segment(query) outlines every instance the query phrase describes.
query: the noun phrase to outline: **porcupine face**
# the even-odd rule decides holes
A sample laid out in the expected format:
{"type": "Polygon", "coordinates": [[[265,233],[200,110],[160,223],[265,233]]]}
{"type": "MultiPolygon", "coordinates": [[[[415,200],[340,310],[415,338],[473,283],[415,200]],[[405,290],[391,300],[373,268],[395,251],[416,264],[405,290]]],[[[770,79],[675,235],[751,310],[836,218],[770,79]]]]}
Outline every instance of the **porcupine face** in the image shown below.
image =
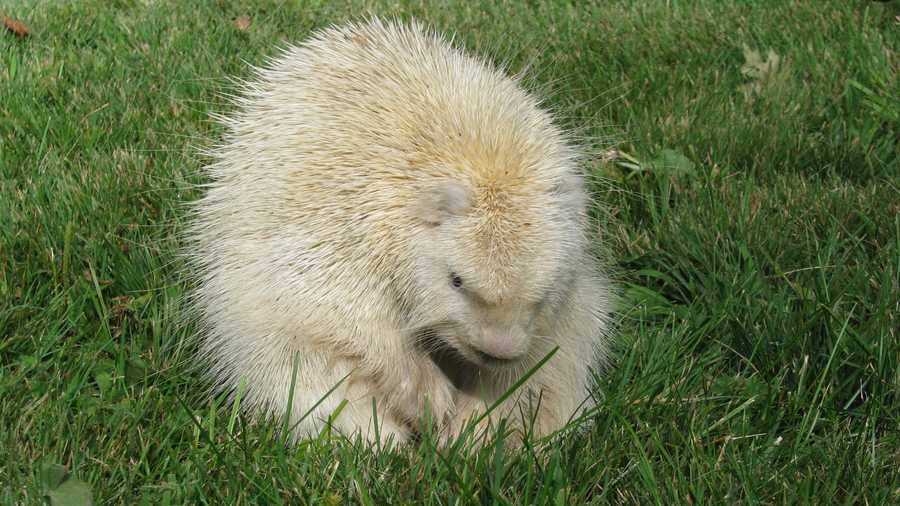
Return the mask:
{"type": "Polygon", "coordinates": [[[419,247],[417,280],[433,319],[432,331],[439,339],[474,364],[487,367],[506,367],[518,363],[533,351],[538,340],[545,339],[543,330],[568,289],[582,246],[581,221],[583,202],[579,181],[562,192],[559,184],[543,181],[504,181],[500,184],[446,181],[437,185],[422,196],[420,215],[426,225],[419,247]]]}

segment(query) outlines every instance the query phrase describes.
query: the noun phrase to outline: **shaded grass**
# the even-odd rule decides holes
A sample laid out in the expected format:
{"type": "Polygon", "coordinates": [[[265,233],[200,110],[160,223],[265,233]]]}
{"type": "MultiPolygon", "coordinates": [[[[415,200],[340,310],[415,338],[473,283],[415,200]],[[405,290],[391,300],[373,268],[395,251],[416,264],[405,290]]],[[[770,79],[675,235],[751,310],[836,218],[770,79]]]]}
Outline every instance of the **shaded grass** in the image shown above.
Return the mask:
{"type": "Polygon", "coordinates": [[[32,26],[32,37],[0,36],[0,416],[0,502],[39,502],[42,464],[61,463],[92,487],[95,500],[121,503],[276,502],[326,503],[489,502],[517,504],[737,502],[882,503],[900,501],[900,341],[900,170],[897,155],[897,2],[606,2],[576,7],[557,2],[428,4],[232,2],[146,4],[138,1],[16,4],[2,9],[32,26]],[[260,63],[281,40],[301,40],[311,29],[367,12],[417,18],[456,35],[463,46],[507,60],[514,71],[528,66],[551,106],[599,152],[610,138],[634,162],[593,160],[597,196],[610,214],[604,229],[624,298],[618,364],[599,379],[600,407],[582,431],[551,444],[506,455],[500,442],[479,452],[438,454],[429,445],[375,453],[355,443],[315,441],[290,449],[281,444],[277,423],[249,425],[222,399],[206,400],[185,339],[192,330],[178,324],[183,290],[175,255],[183,202],[196,197],[200,159],[193,148],[218,134],[207,113],[227,110],[225,75],[247,75],[246,62],[260,63]],[[741,72],[753,50],[778,55],[779,65],[755,80],[741,72]],[[250,29],[241,32],[231,22],[238,15],[250,16],[250,29]]]}

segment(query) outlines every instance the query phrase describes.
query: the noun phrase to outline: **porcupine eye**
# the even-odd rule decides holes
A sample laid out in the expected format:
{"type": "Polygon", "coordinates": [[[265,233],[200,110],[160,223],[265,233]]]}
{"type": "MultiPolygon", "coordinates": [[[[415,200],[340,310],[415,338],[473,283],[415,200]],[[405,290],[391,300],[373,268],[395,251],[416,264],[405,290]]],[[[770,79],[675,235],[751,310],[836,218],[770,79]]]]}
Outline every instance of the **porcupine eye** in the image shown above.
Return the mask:
{"type": "Polygon", "coordinates": [[[463,283],[463,281],[461,277],[455,273],[451,272],[450,276],[450,280],[451,284],[453,287],[458,289],[462,287],[463,283]]]}

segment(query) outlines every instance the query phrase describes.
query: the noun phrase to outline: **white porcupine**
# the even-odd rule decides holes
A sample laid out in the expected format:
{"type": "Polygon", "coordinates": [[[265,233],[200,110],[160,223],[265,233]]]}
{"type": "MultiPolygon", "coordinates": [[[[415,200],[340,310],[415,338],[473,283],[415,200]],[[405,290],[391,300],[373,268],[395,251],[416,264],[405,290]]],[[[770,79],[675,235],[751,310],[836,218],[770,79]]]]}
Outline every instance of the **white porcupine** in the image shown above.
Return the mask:
{"type": "Polygon", "coordinates": [[[407,441],[428,417],[449,437],[459,432],[465,422],[496,400],[527,371],[558,346],[552,358],[481,423],[508,416],[515,428],[527,423],[538,434],[550,434],[588,404],[591,367],[602,361],[608,349],[610,291],[588,251],[587,201],[577,151],[536,100],[505,74],[417,25],[375,20],[321,30],[301,45],[287,48],[245,84],[235,113],[224,119],[225,141],[213,149],[205,195],[193,205],[194,218],[189,230],[189,254],[198,278],[192,300],[201,322],[201,349],[218,386],[233,390],[244,381],[243,405],[260,414],[291,417],[297,438],[317,434],[328,420],[344,434],[407,441]],[[295,361],[294,399],[289,403],[295,361]],[[336,384],[336,389],[299,421],[336,384]]]}

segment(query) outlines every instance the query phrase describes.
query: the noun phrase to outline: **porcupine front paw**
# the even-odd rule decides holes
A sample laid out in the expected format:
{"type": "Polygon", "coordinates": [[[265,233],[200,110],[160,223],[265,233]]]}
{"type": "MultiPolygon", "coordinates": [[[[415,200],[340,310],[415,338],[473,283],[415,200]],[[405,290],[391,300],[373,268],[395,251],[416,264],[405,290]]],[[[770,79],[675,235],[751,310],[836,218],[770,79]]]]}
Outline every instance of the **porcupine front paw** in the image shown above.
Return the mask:
{"type": "MultiPolygon", "coordinates": [[[[435,364],[430,360],[418,360],[407,365],[406,372],[398,382],[397,393],[398,409],[409,425],[418,432],[426,431],[426,424],[430,424],[434,427],[442,427],[447,423],[454,410],[456,391],[452,384],[435,364]]],[[[398,369],[398,373],[403,373],[402,369],[398,369]]]]}

